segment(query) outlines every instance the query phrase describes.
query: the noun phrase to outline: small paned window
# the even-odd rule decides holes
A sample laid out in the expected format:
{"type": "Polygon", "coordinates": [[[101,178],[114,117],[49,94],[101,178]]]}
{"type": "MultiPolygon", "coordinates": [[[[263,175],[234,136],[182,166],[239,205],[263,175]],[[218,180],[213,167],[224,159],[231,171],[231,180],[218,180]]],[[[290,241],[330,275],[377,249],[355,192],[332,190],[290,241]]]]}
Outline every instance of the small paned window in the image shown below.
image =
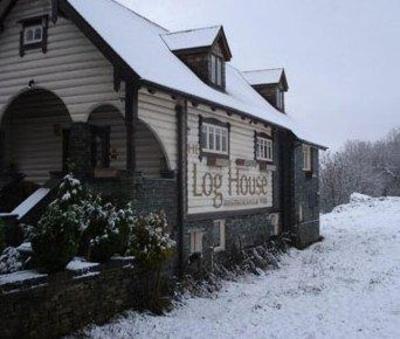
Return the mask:
{"type": "Polygon", "coordinates": [[[22,25],[22,29],[20,33],[20,56],[23,57],[27,50],[41,49],[43,53],[47,53],[48,21],[48,15],[43,16],[25,19],[18,22],[22,25]]]}
{"type": "Polygon", "coordinates": [[[224,251],[226,246],[225,235],[225,220],[215,220],[214,223],[216,238],[214,244],[214,250],[215,252],[224,251]]]}
{"type": "Polygon", "coordinates": [[[24,28],[24,40],[23,38],[24,45],[29,45],[37,43],[41,43],[43,40],[43,26],[41,25],[31,25],[33,26],[28,26],[24,28]]]}
{"type": "Polygon", "coordinates": [[[272,162],[273,160],[273,141],[270,139],[265,138],[257,136],[256,140],[256,156],[257,160],[268,161],[272,162]]]}
{"type": "Polygon", "coordinates": [[[203,232],[198,230],[193,230],[190,234],[190,250],[191,254],[201,254],[203,251],[203,232]]]}
{"type": "Polygon", "coordinates": [[[311,146],[307,145],[303,145],[303,170],[309,172],[311,172],[312,168],[312,161],[311,146]]]}
{"type": "Polygon", "coordinates": [[[203,123],[201,128],[202,151],[219,154],[223,154],[228,155],[228,128],[207,123],[203,123]]]}
{"type": "Polygon", "coordinates": [[[223,59],[213,54],[212,53],[210,59],[211,57],[210,64],[211,64],[210,69],[210,82],[220,87],[224,86],[223,85],[223,59]]]}

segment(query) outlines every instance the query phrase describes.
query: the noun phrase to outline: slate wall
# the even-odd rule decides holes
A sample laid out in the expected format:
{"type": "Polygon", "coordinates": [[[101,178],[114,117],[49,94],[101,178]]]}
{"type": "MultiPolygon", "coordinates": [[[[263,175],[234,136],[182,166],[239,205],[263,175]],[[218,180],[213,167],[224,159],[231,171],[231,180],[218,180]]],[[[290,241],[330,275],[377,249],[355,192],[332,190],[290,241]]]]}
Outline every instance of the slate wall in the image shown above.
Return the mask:
{"type": "Polygon", "coordinates": [[[37,279],[5,285],[0,285],[0,338],[4,339],[11,338],[54,338],[71,333],[91,323],[102,324],[118,313],[127,309],[138,307],[143,284],[140,280],[132,267],[126,261],[101,268],[97,271],[79,275],[74,275],[70,272],[60,273],[50,277],[44,276],[37,279]]]}

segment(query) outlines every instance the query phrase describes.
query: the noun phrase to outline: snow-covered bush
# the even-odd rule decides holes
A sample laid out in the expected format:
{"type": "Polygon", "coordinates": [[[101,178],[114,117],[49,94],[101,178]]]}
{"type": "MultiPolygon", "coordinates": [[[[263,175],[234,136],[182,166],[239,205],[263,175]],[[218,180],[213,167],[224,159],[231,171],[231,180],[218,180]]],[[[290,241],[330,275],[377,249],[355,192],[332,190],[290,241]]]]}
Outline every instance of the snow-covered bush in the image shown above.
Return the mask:
{"type": "Polygon", "coordinates": [[[129,248],[128,253],[132,254],[136,259],[139,268],[142,269],[144,274],[148,278],[144,292],[144,306],[154,312],[160,314],[170,302],[166,299],[161,297],[162,270],[164,266],[174,253],[175,243],[167,232],[167,220],[164,212],[152,213],[146,216],[140,216],[134,219],[129,241],[129,248]]]}
{"type": "Polygon", "coordinates": [[[81,232],[85,228],[82,204],[87,199],[87,195],[79,181],[68,175],[63,180],[59,188],[58,197],[55,201],[51,203],[38,223],[32,230],[32,246],[35,256],[37,262],[41,268],[50,273],[59,271],[64,269],[70,260],[77,254],[81,232]]]}
{"type": "Polygon", "coordinates": [[[5,246],[5,230],[4,223],[0,218],[0,253],[4,250],[5,246]]]}
{"type": "Polygon", "coordinates": [[[87,226],[82,235],[82,246],[87,248],[87,256],[89,260],[99,262],[105,262],[113,255],[117,253],[120,249],[120,232],[117,221],[118,219],[118,214],[115,207],[110,203],[104,204],[100,196],[97,196],[94,201],[87,203],[84,207],[87,226]]]}
{"type": "Polygon", "coordinates": [[[129,241],[129,253],[133,255],[142,267],[148,270],[157,270],[174,254],[175,243],[167,232],[167,220],[164,212],[158,213],[150,213],[149,215],[136,217],[133,224],[129,241]]]}
{"type": "Polygon", "coordinates": [[[22,259],[17,249],[13,247],[7,247],[2,253],[0,257],[0,274],[4,274],[13,273],[22,269],[23,264],[22,259]]]}

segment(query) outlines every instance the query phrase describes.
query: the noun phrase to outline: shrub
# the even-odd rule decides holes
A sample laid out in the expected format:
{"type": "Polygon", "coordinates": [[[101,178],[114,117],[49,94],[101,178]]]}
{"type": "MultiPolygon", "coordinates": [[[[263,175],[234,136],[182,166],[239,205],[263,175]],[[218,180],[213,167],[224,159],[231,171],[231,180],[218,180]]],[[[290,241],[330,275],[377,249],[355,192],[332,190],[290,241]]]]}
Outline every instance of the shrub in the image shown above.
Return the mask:
{"type": "Polygon", "coordinates": [[[164,212],[160,212],[138,217],[134,220],[129,241],[129,253],[135,256],[138,265],[146,274],[148,280],[146,286],[147,290],[145,300],[148,304],[144,306],[157,313],[161,313],[165,305],[161,297],[161,277],[162,269],[168,260],[174,253],[175,242],[170,237],[166,230],[167,228],[167,220],[164,212]],[[150,281],[151,275],[155,273],[154,287],[150,281]]]}
{"type": "Polygon", "coordinates": [[[21,270],[23,266],[22,258],[17,249],[13,247],[7,247],[2,253],[2,255],[0,251],[0,274],[6,274],[15,272],[21,270]]]}
{"type": "Polygon", "coordinates": [[[6,244],[5,243],[5,227],[4,223],[0,218],[0,254],[2,253],[5,248],[6,244]]]}
{"type": "Polygon", "coordinates": [[[104,262],[119,251],[121,242],[120,238],[120,234],[117,222],[118,218],[118,214],[114,206],[110,203],[104,204],[100,196],[97,196],[94,201],[86,204],[85,209],[85,218],[87,223],[87,227],[83,232],[81,245],[89,260],[93,261],[104,262]]]}
{"type": "Polygon", "coordinates": [[[69,262],[77,253],[79,244],[80,234],[85,227],[83,215],[82,203],[87,197],[79,181],[68,175],[64,179],[59,188],[58,197],[55,201],[51,203],[38,223],[38,225],[32,229],[32,246],[35,256],[36,261],[41,268],[50,273],[57,272],[63,270],[69,262]]]}

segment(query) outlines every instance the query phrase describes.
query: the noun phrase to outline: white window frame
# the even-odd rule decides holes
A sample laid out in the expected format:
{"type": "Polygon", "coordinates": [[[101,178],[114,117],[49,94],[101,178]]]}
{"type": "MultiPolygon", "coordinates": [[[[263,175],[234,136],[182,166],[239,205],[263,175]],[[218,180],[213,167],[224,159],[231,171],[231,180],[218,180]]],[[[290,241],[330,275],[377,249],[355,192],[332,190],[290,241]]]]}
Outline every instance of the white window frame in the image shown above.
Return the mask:
{"type": "Polygon", "coordinates": [[[202,123],[201,129],[201,141],[202,151],[208,153],[212,153],[224,155],[229,155],[229,132],[228,128],[209,123],[202,123]]]}
{"type": "Polygon", "coordinates": [[[303,171],[310,172],[312,169],[312,157],[311,146],[303,144],[303,171]]]}
{"type": "Polygon", "coordinates": [[[31,25],[24,27],[23,36],[23,44],[26,45],[30,45],[35,44],[42,43],[44,38],[44,28],[42,24],[34,24],[36,25],[31,25]],[[39,29],[40,29],[41,33],[41,35],[40,39],[36,39],[35,36],[36,30],[39,29]],[[33,38],[32,40],[28,40],[27,37],[27,36],[29,32],[32,32],[33,34],[33,38]]]}
{"type": "Polygon", "coordinates": [[[220,87],[222,87],[223,83],[223,61],[221,57],[214,55],[216,54],[211,54],[210,61],[210,82],[220,87]]]}
{"type": "Polygon", "coordinates": [[[214,252],[218,252],[225,251],[226,247],[226,231],[225,220],[215,220],[214,223],[214,228],[215,226],[218,230],[219,234],[219,246],[214,247],[214,252]]]}
{"type": "Polygon", "coordinates": [[[274,158],[274,149],[273,140],[268,138],[257,136],[256,139],[256,156],[257,160],[273,162],[274,158]]]}
{"type": "Polygon", "coordinates": [[[190,251],[191,255],[194,254],[202,254],[203,252],[203,238],[204,232],[200,230],[192,230],[190,233],[190,251]]]}

